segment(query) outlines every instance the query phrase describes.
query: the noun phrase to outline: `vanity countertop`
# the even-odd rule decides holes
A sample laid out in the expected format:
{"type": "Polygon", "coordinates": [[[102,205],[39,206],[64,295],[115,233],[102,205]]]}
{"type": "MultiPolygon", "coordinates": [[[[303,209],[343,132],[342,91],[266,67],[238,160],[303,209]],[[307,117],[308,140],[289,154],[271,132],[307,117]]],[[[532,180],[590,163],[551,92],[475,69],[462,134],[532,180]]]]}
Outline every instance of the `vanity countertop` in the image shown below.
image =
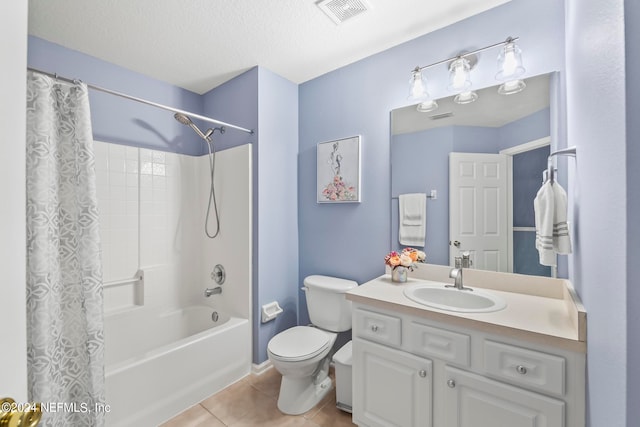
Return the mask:
{"type": "Polygon", "coordinates": [[[404,284],[393,283],[390,275],[386,274],[370,281],[348,292],[346,297],[351,301],[415,316],[422,317],[463,327],[468,327],[537,343],[556,346],[578,352],[586,352],[586,313],[570,282],[565,280],[465,269],[464,286],[481,288],[486,293],[492,293],[504,299],[508,305],[500,311],[485,313],[465,313],[441,310],[414,302],[404,295],[403,290],[408,286],[426,281],[450,285],[452,280],[448,278],[449,267],[422,264],[404,284]]]}

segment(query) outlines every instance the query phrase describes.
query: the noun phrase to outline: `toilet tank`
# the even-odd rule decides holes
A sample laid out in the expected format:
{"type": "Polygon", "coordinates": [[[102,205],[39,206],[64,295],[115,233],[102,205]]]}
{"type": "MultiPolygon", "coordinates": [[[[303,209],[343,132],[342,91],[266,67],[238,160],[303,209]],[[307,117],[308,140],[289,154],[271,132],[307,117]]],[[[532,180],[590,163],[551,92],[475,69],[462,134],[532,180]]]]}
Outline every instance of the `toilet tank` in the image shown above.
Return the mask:
{"type": "Polygon", "coordinates": [[[345,296],[346,292],[358,286],[355,281],[326,276],[315,275],[304,278],[304,289],[306,293],[306,301],[310,319],[312,324],[316,326],[329,331],[338,332],[346,331],[352,328],[352,320],[351,301],[348,301],[345,296]]]}

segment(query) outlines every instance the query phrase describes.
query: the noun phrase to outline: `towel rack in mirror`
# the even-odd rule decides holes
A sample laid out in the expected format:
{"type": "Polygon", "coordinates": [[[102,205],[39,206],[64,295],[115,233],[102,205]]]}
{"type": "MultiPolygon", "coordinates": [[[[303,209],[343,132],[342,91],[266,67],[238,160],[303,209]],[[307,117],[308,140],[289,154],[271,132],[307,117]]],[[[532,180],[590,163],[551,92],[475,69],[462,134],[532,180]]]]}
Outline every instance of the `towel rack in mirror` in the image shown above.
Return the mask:
{"type": "Polygon", "coordinates": [[[564,155],[569,156],[576,157],[577,153],[577,148],[574,146],[564,149],[558,150],[551,153],[548,157],[548,162],[545,180],[547,179],[553,184],[555,177],[555,170],[553,166],[553,156],[564,155]]]}

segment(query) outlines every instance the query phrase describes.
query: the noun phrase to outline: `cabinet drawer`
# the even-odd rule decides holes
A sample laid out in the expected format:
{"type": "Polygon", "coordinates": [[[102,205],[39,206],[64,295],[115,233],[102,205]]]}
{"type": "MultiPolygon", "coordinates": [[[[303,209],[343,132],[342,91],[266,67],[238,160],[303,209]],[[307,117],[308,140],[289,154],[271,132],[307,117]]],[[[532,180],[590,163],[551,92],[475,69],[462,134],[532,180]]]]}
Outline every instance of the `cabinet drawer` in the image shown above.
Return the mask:
{"type": "Polygon", "coordinates": [[[565,371],[565,358],[487,340],[484,344],[484,367],[488,374],[525,386],[560,395],[564,395],[565,371]]]}
{"type": "Polygon", "coordinates": [[[393,346],[401,346],[401,319],[397,317],[362,309],[357,309],[354,314],[354,326],[357,336],[363,338],[373,341],[393,346]]]}
{"type": "Polygon", "coordinates": [[[424,325],[416,322],[409,323],[409,335],[410,339],[409,346],[412,353],[439,359],[462,366],[469,366],[470,362],[470,338],[468,335],[457,333],[442,329],[424,325]]]}

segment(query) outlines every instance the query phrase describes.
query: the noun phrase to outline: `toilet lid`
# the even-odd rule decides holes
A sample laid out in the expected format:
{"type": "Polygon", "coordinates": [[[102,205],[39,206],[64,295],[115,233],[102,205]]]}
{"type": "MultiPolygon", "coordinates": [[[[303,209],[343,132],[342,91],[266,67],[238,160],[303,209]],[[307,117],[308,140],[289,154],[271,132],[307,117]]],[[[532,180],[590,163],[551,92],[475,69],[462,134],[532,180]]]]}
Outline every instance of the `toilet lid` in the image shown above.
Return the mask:
{"type": "Polygon", "coordinates": [[[268,351],[279,358],[293,360],[308,359],[322,352],[330,344],[330,336],[326,333],[314,327],[302,326],[297,326],[286,330],[278,334],[271,339],[268,344],[268,351]]]}

